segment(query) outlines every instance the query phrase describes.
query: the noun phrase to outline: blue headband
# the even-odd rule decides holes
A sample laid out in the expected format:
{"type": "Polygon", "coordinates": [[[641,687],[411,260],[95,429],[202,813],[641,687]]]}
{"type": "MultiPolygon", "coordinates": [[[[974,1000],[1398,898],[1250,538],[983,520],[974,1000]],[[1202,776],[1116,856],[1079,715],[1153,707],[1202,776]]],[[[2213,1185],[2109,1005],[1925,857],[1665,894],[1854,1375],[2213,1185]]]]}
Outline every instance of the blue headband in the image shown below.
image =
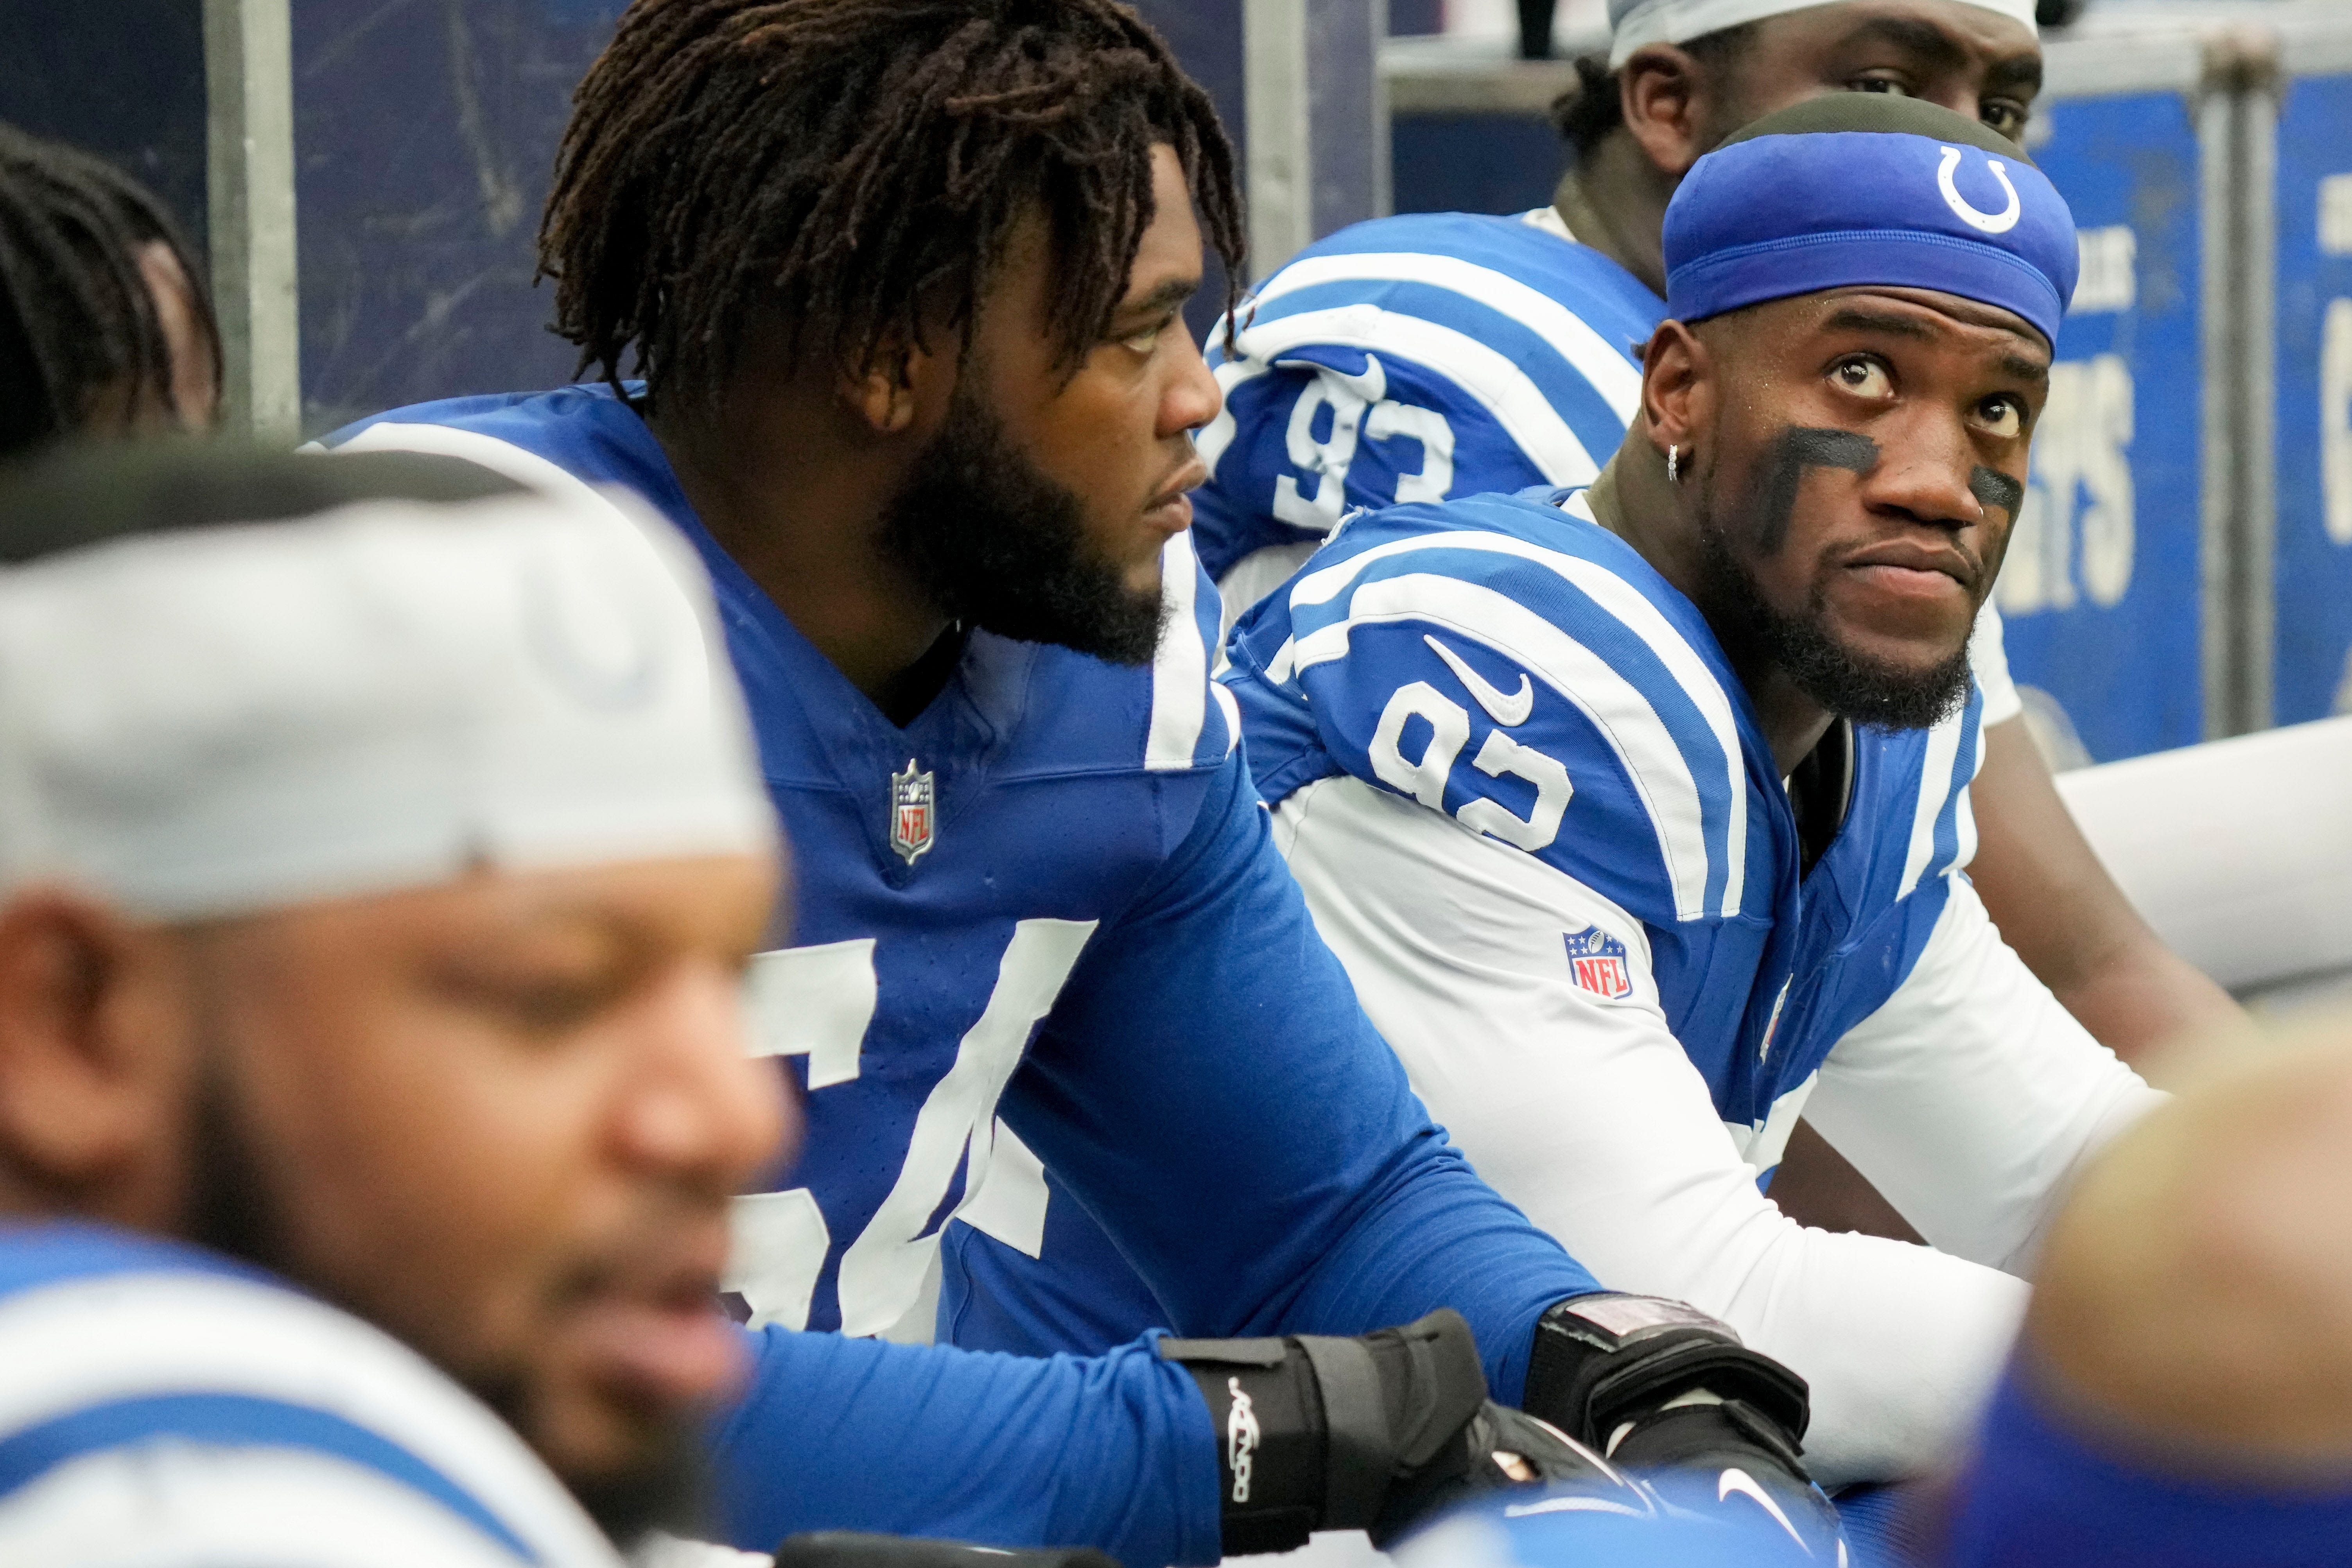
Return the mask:
{"type": "Polygon", "coordinates": [[[2067,205],[2047,179],[2021,155],[2003,157],[1958,138],[1948,141],[1909,132],[1820,131],[1759,135],[1728,143],[1697,161],[1670,202],[1664,232],[1669,316],[1689,322],[1769,300],[1848,286],[1903,286],[1938,290],[2011,310],[2054,342],[2080,267],[2074,226],[2067,205]]]}

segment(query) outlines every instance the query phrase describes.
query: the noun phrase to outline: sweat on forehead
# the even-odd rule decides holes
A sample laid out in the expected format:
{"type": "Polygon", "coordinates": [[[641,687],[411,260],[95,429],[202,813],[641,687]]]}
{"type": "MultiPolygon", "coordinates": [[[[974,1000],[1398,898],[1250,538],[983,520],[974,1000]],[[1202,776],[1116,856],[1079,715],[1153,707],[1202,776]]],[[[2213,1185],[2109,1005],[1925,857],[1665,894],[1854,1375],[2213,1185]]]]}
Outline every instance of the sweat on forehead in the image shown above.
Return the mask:
{"type": "MultiPolygon", "coordinates": [[[[1789,13],[1815,8],[1837,0],[1610,0],[1609,16],[1612,31],[1611,69],[1616,69],[1640,47],[1655,43],[1681,45],[1696,38],[1789,13]]],[[[2038,37],[2035,0],[1961,0],[1966,4],[2011,18],[2038,37]]]]}
{"type": "Polygon", "coordinates": [[[1670,202],[1664,234],[1669,316],[1688,322],[1780,299],[1844,287],[1903,287],[1936,290],[2011,311],[2053,343],[2080,267],[2074,226],[2065,202],[2021,150],[1973,120],[1918,100],[1849,92],[1811,100],[1756,121],[1696,163],[1670,202]]]}

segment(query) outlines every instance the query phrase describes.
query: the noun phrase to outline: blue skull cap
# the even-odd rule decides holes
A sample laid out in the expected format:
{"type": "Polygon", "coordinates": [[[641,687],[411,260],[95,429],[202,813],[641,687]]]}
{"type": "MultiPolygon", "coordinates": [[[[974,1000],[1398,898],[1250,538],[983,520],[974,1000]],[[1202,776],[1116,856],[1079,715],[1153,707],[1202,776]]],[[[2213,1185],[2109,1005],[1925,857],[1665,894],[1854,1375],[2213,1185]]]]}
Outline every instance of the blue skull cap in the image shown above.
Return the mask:
{"type": "Polygon", "coordinates": [[[2063,199],[2021,150],[1974,121],[1916,100],[1837,93],[1765,117],[1696,162],[1671,201],[1664,223],[1668,315],[1690,322],[1770,300],[1848,286],[1902,286],[1937,290],[2011,310],[2053,343],[2079,273],[2075,226],[2063,199]]]}

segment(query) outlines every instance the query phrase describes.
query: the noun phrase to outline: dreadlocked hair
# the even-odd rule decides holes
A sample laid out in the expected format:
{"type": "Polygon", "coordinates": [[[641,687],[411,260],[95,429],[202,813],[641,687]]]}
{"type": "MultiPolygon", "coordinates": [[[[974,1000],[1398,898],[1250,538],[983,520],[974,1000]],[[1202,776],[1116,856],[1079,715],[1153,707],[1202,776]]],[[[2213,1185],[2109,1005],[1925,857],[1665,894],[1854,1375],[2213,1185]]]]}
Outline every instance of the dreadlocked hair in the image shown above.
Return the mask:
{"type": "Polygon", "coordinates": [[[155,196],[103,160],[0,123],[0,454],[10,454],[72,432],[85,424],[100,396],[128,384],[135,400],[170,399],[172,351],[138,258],[142,247],[157,241],[168,246],[186,276],[219,383],[220,348],[217,331],[189,247],[155,196]]]}
{"type": "Polygon", "coordinates": [[[556,279],[554,330],[615,388],[629,349],[655,402],[674,383],[706,399],[730,372],[748,325],[773,321],[793,364],[820,354],[856,374],[893,339],[920,344],[926,315],[966,335],[1019,222],[1041,214],[1052,242],[1055,342],[1062,368],[1071,369],[1108,328],[1153,213],[1151,147],[1173,145],[1211,243],[1225,262],[1229,314],[1245,247],[1233,153],[1209,99],[1150,27],[1114,0],[637,0],[577,91],[540,233],[540,275],[556,279]]]}

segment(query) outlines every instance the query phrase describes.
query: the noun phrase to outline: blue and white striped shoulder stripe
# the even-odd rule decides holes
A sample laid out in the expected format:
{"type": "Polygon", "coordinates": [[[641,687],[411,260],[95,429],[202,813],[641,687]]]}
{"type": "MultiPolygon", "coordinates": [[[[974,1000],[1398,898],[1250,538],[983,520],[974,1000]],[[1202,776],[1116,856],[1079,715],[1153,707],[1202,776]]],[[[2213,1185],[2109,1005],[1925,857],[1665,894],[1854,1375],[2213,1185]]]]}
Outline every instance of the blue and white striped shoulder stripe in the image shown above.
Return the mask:
{"type": "Polygon", "coordinates": [[[1746,767],[1735,712],[1719,679],[1667,617],[1636,586],[1598,563],[1492,531],[1465,530],[1420,535],[1374,546],[1300,578],[1288,593],[1292,633],[1268,663],[1268,678],[1285,684],[1313,666],[1345,658],[1355,626],[1415,620],[1490,648],[1519,665],[1585,714],[1609,743],[1647,812],[1665,867],[1677,921],[1738,914],[1745,892],[1748,807],[1746,767]],[[1507,556],[1556,577],[1571,590],[1572,626],[1556,624],[1496,587],[1454,574],[1447,563],[1466,553],[1507,556]]]}
{"type": "MultiPolygon", "coordinates": [[[[1291,262],[1268,279],[1244,306],[1234,353],[1214,368],[1230,406],[1197,439],[1213,472],[1237,429],[1229,402],[1235,388],[1304,347],[1332,345],[1409,360],[1444,377],[1500,426],[1551,484],[1588,484],[1622,437],[1638,405],[1641,369],[1564,303],[1507,272],[1453,255],[1390,251],[1312,256],[1291,262]]],[[[1223,324],[1211,333],[1212,349],[1222,347],[1223,324]]]]}
{"type": "Polygon", "coordinates": [[[1896,899],[1907,897],[1925,881],[1967,866],[1972,859],[1978,841],[1969,788],[1982,762],[1984,744],[1980,721],[1983,700],[1981,691],[1972,689],[1964,708],[1926,732],[1918,792],[1914,803],[1903,872],[1895,892],[1896,899]]]}
{"type": "Polygon", "coordinates": [[[26,1289],[0,1303],[0,1562],[68,1565],[79,1563],[331,1565],[335,1568],[618,1568],[614,1550],[542,1464],[494,1415],[410,1351],[359,1321],[284,1289],[229,1276],[166,1269],[82,1277],[26,1289]]]}
{"type": "Polygon", "coordinates": [[[1189,531],[1173,536],[1163,549],[1161,560],[1163,621],[1152,668],[1151,704],[1143,763],[1147,771],[1177,771],[1222,762],[1237,745],[1241,731],[1238,709],[1231,691],[1212,678],[1225,663],[1219,637],[1223,612],[1217,592],[1198,562],[1189,531]]]}

